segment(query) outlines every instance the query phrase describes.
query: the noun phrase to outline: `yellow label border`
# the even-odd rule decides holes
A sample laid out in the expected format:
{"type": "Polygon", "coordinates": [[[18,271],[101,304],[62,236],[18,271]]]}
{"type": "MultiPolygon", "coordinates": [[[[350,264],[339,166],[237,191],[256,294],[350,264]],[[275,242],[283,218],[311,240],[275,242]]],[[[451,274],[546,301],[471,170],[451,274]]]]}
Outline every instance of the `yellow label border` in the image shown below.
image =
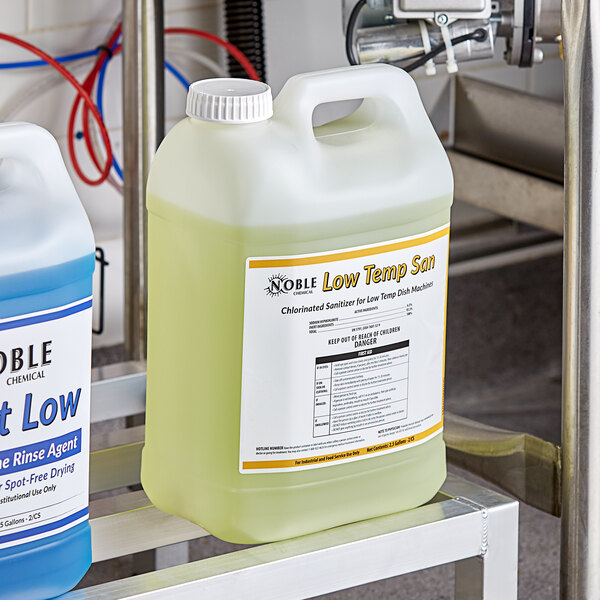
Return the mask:
{"type": "Polygon", "coordinates": [[[334,453],[326,455],[296,459],[292,459],[265,461],[250,461],[242,463],[242,468],[250,470],[259,469],[270,469],[293,468],[317,465],[352,458],[356,458],[360,456],[371,455],[381,451],[390,450],[420,441],[432,435],[442,429],[443,423],[441,420],[440,422],[428,429],[418,434],[395,440],[372,445],[358,449],[334,453]]]}
{"type": "Polygon", "coordinates": [[[422,245],[449,235],[450,227],[447,226],[442,229],[434,232],[428,235],[417,238],[378,246],[340,252],[338,253],[315,255],[298,258],[285,258],[271,259],[249,260],[248,267],[252,269],[259,268],[278,268],[296,266],[302,266],[327,263],[375,255],[412,247],[422,245]]]}

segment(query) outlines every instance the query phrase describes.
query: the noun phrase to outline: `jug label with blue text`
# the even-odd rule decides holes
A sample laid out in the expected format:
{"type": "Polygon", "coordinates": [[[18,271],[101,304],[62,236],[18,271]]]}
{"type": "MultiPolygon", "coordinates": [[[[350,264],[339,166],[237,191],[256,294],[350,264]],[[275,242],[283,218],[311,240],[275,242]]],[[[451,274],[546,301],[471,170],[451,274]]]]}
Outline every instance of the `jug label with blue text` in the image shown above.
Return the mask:
{"type": "Polygon", "coordinates": [[[239,469],[241,473],[266,473],[323,467],[390,453],[421,444],[441,433],[443,424],[444,362],[449,230],[449,224],[421,234],[371,245],[315,254],[274,257],[251,257],[246,262],[239,469]]]}
{"type": "Polygon", "coordinates": [[[57,308],[0,320],[0,549],[38,540],[64,531],[88,519],[90,379],[92,299],[87,298],[57,308]]]}

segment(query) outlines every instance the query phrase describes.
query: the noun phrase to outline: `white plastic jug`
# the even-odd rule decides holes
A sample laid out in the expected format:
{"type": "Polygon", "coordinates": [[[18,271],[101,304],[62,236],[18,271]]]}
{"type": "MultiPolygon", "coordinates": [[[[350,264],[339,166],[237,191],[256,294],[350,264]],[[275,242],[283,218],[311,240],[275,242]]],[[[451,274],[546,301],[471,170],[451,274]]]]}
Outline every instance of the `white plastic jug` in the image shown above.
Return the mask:
{"type": "Polygon", "coordinates": [[[156,507],[192,520],[227,541],[251,543],[285,538],[419,505],[435,495],[445,477],[445,450],[442,434],[445,315],[449,223],[453,181],[448,159],[429,121],[411,77],[389,65],[370,65],[298,75],[288,81],[271,108],[268,86],[244,80],[208,80],[191,85],[187,117],[164,140],[153,163],[148,184],[149,234],[149,340],[146,439],[141,470],[143,486],[156,507]],[[312,127],[313,110],[322,103],[365,98],[360,108],[350,116],[317,128],[312,127]]]}

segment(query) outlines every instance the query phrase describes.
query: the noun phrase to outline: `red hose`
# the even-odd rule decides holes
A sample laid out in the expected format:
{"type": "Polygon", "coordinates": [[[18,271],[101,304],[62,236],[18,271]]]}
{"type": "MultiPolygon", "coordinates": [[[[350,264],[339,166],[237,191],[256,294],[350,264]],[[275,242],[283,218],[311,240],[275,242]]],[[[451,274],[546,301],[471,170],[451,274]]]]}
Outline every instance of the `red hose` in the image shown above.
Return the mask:
{"type": "MultiPolygon", "coordinates": [[[[260,81],[258,74],[246,56],[234,45],[214,34],[202,30],[191,28],[169,28],[165,30],[165,35],[174,34],[190,35],[210,41],[226,49],[240,64],[251,79],[260,81]]],[[[101,166],[94,149],[89,131],[88,116],[88,109],[85,105],[82,116],[82,131],[88,153],[96,167],[101,171],[101,166]]],[[[92,93],[99,71],[108,57],[106,53],[98,58],[94,67],[83,84],[90,95],[92,93]]],[[[73,140],[75,118],[81,98],[77,97],[73,106],[69,123],[69,138],[73,140]]],[[[118,25],[106,44],[110,49],[119,37],[121,30],[121,25],[118,25]]],[[[123,49],[120,45],[112,49],[112,56],[118,54],[123,49]]],[[[71,158],[73,162],[77,164],[77,159],[74,153],[71,158]]]]}
{"type": "MultiPolygon", "coordinates": [[[[82,131],[88,153],[98,170],[101,171],[100,162],[96,155],[95,149],[92,143],[89,128],[89,112],[88,107],[84,104],[82,118],[82,131]]],[[[90,73],[84,82],[84,86],[91,96],[98,75],[101,68],[108,58],[106,55],[98,63],[90,73]]],[[[118,45],[112,49],[111,56],[114,56],[121,52],[122,46],[118,45]]],[[[73,128],[69,130],[69,135],[74,135],[74,120],[73,122],[73,128]]],[[[74,110],[76,115],[77,110],[75,106],[72,110],[74,110]]],[[[79,100],[76,100],[78,105],[79,100]]]]}
{"type": "Polygon", "coordinates": [[[190,28],[169,28],[164,31],[165,35],[172,34],[178,34],[189,35],[201,38],[206,39],[225,48],[240,64],[244,69],[250,78],[257,81],[261,81],[255,69],[244,53],[235,46],[217,35],[201,30],[190,28]]]}
{"type": "Polygon", "coordinates": [[[96,106],[92,100],[88,92],[75,78],[72,74],[52,57],[37,47],[25,41],[5,33],[0,33],[0,39],[11,43],[30,51],[58,71],[78,92],[78,104],[81,99],[91,112],[99,128],[107,153],[106,162],[101,172],[101,176],[99,180],[93,181],[87,178],[81,171],[78,164],[73,160],[74,154],[74,147],[72,135],[68,138],[69,151],[75,169],[79,177],[91,185],[97,185],[105,180],[108,176],[112,163],[112,150],[109,136],[100,114],[96,106]]]}
{"type": "MultiPolygon", "coordinates": [[[[75,170],[82,181],[92,186],[99,185],[107,179],[112,165],[112,150],[110,154],[110,164],[108,169],[102,167],[93,147],[89,130],[89,123],[88,118],[90,109],[87,103],[84,103],[82,115],[82,124],[83,138],[89,155],[93,163],[100,173],[100,178],[93,180],[84,175],[79,163],[75,150],[74,142],[75,136],[75,123],[78,109],[83,97],[79,94],[74,100],[69,117],[67,137],[69,141],[69,154],[75,170]]],[[[92,93],[96,78],[105,61],[108,60],[108,53],[103,50],[99,55],[93,68],[84,81],[82,86],[89,96],[92,93]]],[[[119,37],[121,32],[121,24],[119,24],[111,35],[106,44],[105,48],[111,48],[115,43],[119,37]]],[[[97,109],[94,104],[94,109],[97,109]]]]}
{"type": "MultiPolygon", "coordinates": [[[[101,116],[91,97],[98,74],[103,65],[109,58],[109,54],[106,50],[100,53],[92,69],[81,85],[70,72],[52,57],[37,47],[25,41],[5,33],[0,33],[0,39],[12,43],[25,49],[36,55],[59,72],[77,91],[69,116],[67,137],[69,154],[74,170],[82,181],[92,186],[100,185],[108,178],[112,166],[113,156],[109,135],[101,116]],[[86,148],[93,163],[101,175],[96,179],[91,179],[84,174],[77,157],[75,147],[75,124],[79,107],[83,100],[82,119],[82,130],[86,148]],[[90,111],[99,128],[106,151],[106,157],[103,164],[96,154],[91,138],[89,127],[89,115],[90,111]]],[[[167,28],[165,34],[177,34],[188,35],[208,40],[226,49],[240,64],[252,80],[261,80],[253,66],[243,52],[234,45],[214,34],[202,30],[190,28],[167,28]]],[[[111,35],[106,44],[106,48],[113,48],[121,33],[121,24],[119,24],[111,35]]],[[[110,56],[121,52],[121,46],[117,46],[111,51],[110,56]]]]}

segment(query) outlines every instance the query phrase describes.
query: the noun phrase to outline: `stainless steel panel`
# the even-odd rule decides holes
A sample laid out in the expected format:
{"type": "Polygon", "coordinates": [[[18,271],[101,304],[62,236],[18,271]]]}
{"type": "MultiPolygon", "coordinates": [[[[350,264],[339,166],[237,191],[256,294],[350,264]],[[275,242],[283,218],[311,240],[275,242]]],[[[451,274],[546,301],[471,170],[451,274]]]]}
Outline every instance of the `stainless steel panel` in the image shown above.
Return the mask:
{"type": "Polygon", "coordinates": [[[450,263],[448,273],[449,277],[456,277],[508,266],[558,255],[563,253],[563,243],[561,239],[542,243],[538,243],[525,247],[492,254],[481,257],[450,263]]]}
{"type": "Polygon", "coordinates": [[[564,109],[563,104],[497,85],[462,76],[456,79],[455,137],[454,148],[458,151],[544,177],[559,182],[563,182],[564,160],[564,109]]]}
{"type": "Polygon", "coordinates": [[[506,217],[537,226],[558,234],[563,234],[564,192],[562,185],[537,177],[454,151],[450,151],[449,156],[455,178],[455,198],[497,213],[506,217]]]}

